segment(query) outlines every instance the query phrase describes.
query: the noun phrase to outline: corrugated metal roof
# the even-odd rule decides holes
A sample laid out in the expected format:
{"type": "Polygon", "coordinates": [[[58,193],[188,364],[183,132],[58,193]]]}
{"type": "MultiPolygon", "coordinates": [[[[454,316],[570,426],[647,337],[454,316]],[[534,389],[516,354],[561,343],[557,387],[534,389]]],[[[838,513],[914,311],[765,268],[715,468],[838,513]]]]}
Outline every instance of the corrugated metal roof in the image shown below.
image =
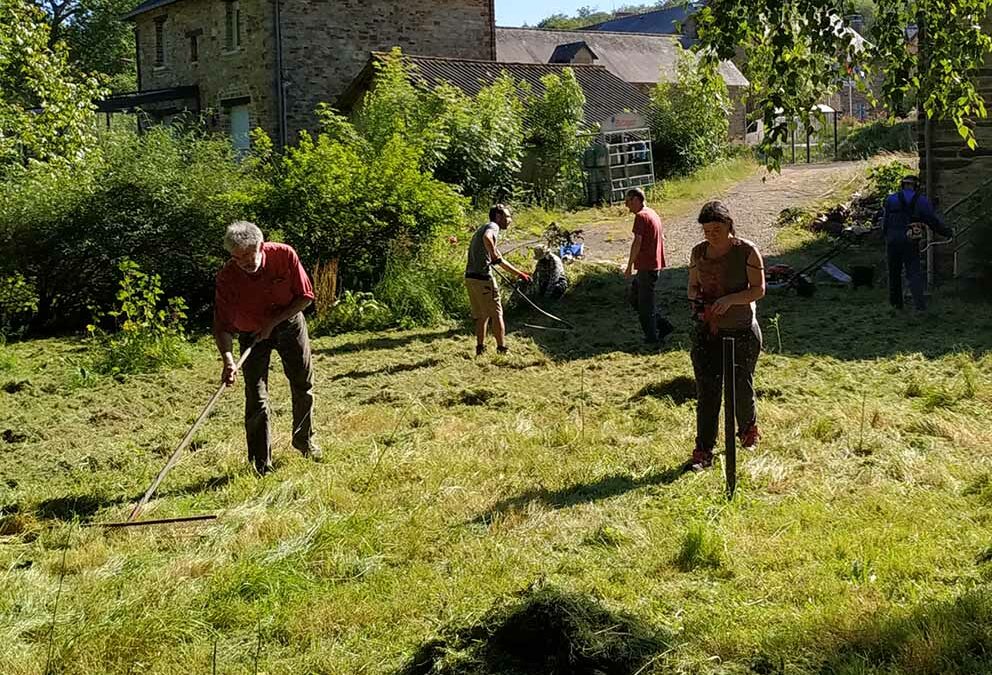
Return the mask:
{"type": "Polygon", "coordinates": [[[133,10],[122,17],[122,20],[130,20],[141,14],[157,8],[178,2],[180,0],[145,0],[133,10]]]}
{"type": "MultiPolygon", "coordinates": [[[[514,80],[527,82],[536,96],[545,90],[540,78],[549,74],[561,75],[565,68],[571,68],[585,95],[584,117],[587,124],[599,124],[622,111],[644,111],[649,103],[648,97],[636,87],[615,76],[602,66],[537,63],[506,63],[425,56],[403,55],[404,60],[416,67],[417,76],[429,86],[436,86],[443,82],[449,83],[469,95],[476,95],[483,87],[492,84],[504,71],[514,80]]],[[[368,67],[342,98],[341,107],[346,109],[357,100],[360,91],[368,88],[372,69],[368,67]]],[[[387,59],[388,54],[373,51],[371,61],[387,59]]]]}
{"type": "MultiPolygon", "coordinates": [[[[640,34],[583,30],[577,31],[524,28],[496,27],[497,60],[501,62],[534,63],[548,63],[559,46],[583,42],[597,55],[598,62],[619,78],[635,84],[652,84],[660,81],[667,82],[676,80],[676,64],[682,47],[678,36],[654,34],[640,34]]],[[[748,81],[731,61],[720,63],[719,72],[728,86],[747,87],[748,81]]]]}

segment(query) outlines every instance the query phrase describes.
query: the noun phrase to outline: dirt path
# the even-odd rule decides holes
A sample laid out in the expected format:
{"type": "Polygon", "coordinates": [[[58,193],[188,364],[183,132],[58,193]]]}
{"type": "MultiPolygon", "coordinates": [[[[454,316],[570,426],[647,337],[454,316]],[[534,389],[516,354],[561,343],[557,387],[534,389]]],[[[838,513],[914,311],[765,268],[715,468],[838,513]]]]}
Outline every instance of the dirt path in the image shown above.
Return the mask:
{"type": "MultiPolygon", "coordinates": [[[[714,197],[725,201],[735,219],[738,235],[753,241],[764,254],[775,254],[775,223],[781,211],[789,207],[810,206],[826,198],[831,192],[864,172],[867,162],[839,162],[826,164],[785,166],[780,174],[769,174],[764,171],[735,185],[714,197]]],[[[588,259],[624,263],[629,252],[631,219],[586,226],[584,233],[588,259]]],[[[673,219],[665,219],[666,257],[670,266],[685,266],[691,247],[701,239],[695,211],[673,219]]]]}

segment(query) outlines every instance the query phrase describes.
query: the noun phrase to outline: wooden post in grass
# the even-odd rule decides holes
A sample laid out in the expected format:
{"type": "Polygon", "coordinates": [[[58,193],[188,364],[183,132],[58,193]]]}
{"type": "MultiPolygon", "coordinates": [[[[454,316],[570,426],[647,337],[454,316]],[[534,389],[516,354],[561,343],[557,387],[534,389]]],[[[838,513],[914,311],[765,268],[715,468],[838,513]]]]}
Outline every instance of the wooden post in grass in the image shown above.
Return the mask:
{"type": "Polygon", "coordinates": [[[725,431],[725,454],[724,463],[727,493],[728,499],[733,499],[736,487],[736,463],[735,420],[736,402],[735,379],[735,338],[723,337],[723,373],[724,395],[725,431]]]}

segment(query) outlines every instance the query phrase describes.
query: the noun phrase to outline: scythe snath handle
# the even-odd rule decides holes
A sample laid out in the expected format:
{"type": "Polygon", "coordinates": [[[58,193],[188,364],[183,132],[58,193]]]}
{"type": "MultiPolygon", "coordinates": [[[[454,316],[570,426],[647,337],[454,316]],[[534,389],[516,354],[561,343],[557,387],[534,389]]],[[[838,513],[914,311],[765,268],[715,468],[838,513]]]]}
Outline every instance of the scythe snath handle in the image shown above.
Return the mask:
{"type": "MultiPolygon", "coordinates": [[[[224,391],[230,386],[224,381],[211,398],[199,416],[175,449],[162,469],[132,511],[127,522],[133,522],[137,518],[141,511],[151,498],[161,483],[178,461],[183,451],[188,446],[197,430],[208,416],[224,391]]],[[[254,343],[242,352],[238,361],[235,366],[235,374],[240,370],[256,343],[254,343]]]]}

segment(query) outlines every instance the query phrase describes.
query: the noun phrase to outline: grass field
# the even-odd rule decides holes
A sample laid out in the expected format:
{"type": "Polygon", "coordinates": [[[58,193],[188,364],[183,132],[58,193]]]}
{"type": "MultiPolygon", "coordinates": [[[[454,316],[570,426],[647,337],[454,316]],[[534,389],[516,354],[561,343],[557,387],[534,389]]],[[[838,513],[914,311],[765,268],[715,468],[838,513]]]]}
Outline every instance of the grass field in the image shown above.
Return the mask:
{"type": "MultiPolygon", "coordinates": [[[[289,448],[289,395],[276,365],[272,376],[277,472],[259,480],[245,468],[239,390],[226,397],[143,517],[219,514],[214,523],[108,532],[94,525],[124,519],[215,387],[219,366],[208,340],[199,342],[193,367],[156,375],[111,379],[89,373],[87,345],[76,340],[37,340],[0,348],[0,673],[414,673],[985,673],[992,671],[992,353],[992,311],[940,293],[926,317],[889,312],[883,290],[820,289],[810,300],[774,291],[758,306],[767,349],[757,368],[761,445],[741,455],[738,495],[728,503],[720,470],[687,475],[678,470],[692,448],[694,408],[682,269],[667,271],[661,295],[678,329],[663,352],[645,352],[616,270],[573,267],[575,286],[555,310],[580,326],[573,335],[521,328],[539,318],[510,310],[511,356],[473,358],[470,332],[461,326],[379,334],[353,334],[316,340],[317,424],[327,461],[315,466],[289,448]]],[[[798,261],[823,243],[809,240],[784,258],[798,261]]]]}

